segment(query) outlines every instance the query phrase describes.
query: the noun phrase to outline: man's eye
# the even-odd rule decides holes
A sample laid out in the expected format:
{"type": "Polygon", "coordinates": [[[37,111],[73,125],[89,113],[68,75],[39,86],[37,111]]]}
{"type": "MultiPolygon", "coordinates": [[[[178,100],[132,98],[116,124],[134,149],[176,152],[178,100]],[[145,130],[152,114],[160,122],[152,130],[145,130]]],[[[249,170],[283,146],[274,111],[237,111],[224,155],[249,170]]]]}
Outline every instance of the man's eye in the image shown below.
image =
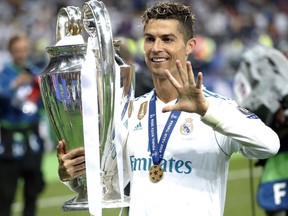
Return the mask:
{"type": "Polygon", "coordinates": [[[154,38],[148,37],[144,40],[147,42],[153,42],[154,40],[154,38]]]}
{"type": "Polygon", "coordinates": [[[167,43],[170,42],[174,41],[170,38],[164,38],[163,41],[167,43]]]}

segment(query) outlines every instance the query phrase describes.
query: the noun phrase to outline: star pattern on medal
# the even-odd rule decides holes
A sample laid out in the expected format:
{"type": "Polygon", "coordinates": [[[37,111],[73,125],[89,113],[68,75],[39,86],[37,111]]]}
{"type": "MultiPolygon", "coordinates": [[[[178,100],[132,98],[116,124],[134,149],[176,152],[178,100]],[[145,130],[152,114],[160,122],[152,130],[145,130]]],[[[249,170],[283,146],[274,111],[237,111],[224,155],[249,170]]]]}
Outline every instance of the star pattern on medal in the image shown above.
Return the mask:
{"type": "Polygon", "coordinates": [[[159,165],[154,165],[150,168],[149,175],[150,179],[152,182],[156,182],[155,183],[160,181],[163,177],[164,172],[161,166],[159,165]]]}

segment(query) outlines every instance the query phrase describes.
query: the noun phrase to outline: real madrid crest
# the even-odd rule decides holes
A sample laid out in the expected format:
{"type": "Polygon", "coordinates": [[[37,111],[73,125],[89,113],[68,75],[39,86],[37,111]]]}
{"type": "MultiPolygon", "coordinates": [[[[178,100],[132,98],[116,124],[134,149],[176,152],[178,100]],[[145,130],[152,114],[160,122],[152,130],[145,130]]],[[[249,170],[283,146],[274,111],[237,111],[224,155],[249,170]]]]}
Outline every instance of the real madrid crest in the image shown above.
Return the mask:
{"type": "Polygon", "coordinates": [[[191,133],[193,129],[193,125],[192,123],[193,119],[191,118],[186,118],[184,123],[181,125],[180,130],[181,134],[186,135],[190,134],[191,133]]]}

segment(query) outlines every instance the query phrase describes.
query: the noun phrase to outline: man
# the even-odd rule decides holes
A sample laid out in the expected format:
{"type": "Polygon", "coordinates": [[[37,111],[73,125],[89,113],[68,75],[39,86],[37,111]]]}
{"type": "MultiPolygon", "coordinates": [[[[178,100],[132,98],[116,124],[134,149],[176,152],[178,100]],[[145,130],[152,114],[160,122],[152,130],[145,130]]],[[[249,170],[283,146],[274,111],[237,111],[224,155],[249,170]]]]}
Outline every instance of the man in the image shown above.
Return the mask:
{"type": "MultiPolygon", "coordinates": [[[[194,37],[194,25],[195,19],[189,8],[179,3],[170,3],[160,2],[145,11],[143,15],[144,31],[144,45],[145,61],[152,75],[154,86],[154,90],[135,99],[133,103],[133,112],[125,124],[130,128],[126,143],[126,155],[129,162],[127,166],[129,170],[131,187],[130,215],[145,216],[174,215],[223,216],[229,162],[231,155],[235,152],[239,152],[248,158],[267,158],[276,154],[279,148],[279,140],[276,134],[255,115],[240,107],[232,100],[208,91],[202,86],[203,76],[200,71],[197,75],[197,80],[195,82],[191,63],[186,61],[196,45],[194,37]]],[[[75,149],[69,152],[65,152],[65,142],[59,141],[57,154],[59,161],[59,176],[62,181],[68,181],[85,173],[85,157],[83,148],[75,149]]]]}
{"type": "Polygon", "coordinates": [[[24,182],[24,204],[23,216],[32,216],[36,214],[36,205],[37,197],[44,187],[44,182],[41,170],[41,165],[43,149],[43,142],[39,135],[39,127],[41,100],[38,82],[36,75],[41,71],[29,61],[29,52],[30,44],[27,36],[17,35],[10,39],[8,46],[9,51],[13,60],[6,64],[0,74],[0,130],[1,128],[0,148],[0,216],[11,216],[11,208],[16,192],[18,180],[23,178],[24,182]]]}

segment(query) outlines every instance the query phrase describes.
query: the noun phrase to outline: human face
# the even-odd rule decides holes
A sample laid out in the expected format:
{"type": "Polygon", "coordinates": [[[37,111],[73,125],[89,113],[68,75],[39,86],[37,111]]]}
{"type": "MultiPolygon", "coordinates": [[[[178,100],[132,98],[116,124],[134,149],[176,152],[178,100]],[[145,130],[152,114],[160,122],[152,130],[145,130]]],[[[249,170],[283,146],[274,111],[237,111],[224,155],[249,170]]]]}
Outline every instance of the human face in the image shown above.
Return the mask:
{"type": "Polygon", "coordinates": [[[16,41],[11,45],[10,52],[13,58],[15,64],[21,67],[24,66],[29,56],[29,43],[27,39],[26,38],[22,38],[16,41]]]}
{"type": "Polygon", "coordinates": [[[145,61],[147,66],[154,76],[161,76],[165,77],[164,71],[167,69],[173,74],[178,74],[175,62],[178,58],[184,66],[186,62],[188,57],[188,56],[192,51],[195,44],[194,38],[185,43],[183,33],[179,31],[179,21],[172,19],[165,20],[159,19],[155,19],[157,20],[152,20],[145,26],[144,31],[144,47],[145,61]]]}

